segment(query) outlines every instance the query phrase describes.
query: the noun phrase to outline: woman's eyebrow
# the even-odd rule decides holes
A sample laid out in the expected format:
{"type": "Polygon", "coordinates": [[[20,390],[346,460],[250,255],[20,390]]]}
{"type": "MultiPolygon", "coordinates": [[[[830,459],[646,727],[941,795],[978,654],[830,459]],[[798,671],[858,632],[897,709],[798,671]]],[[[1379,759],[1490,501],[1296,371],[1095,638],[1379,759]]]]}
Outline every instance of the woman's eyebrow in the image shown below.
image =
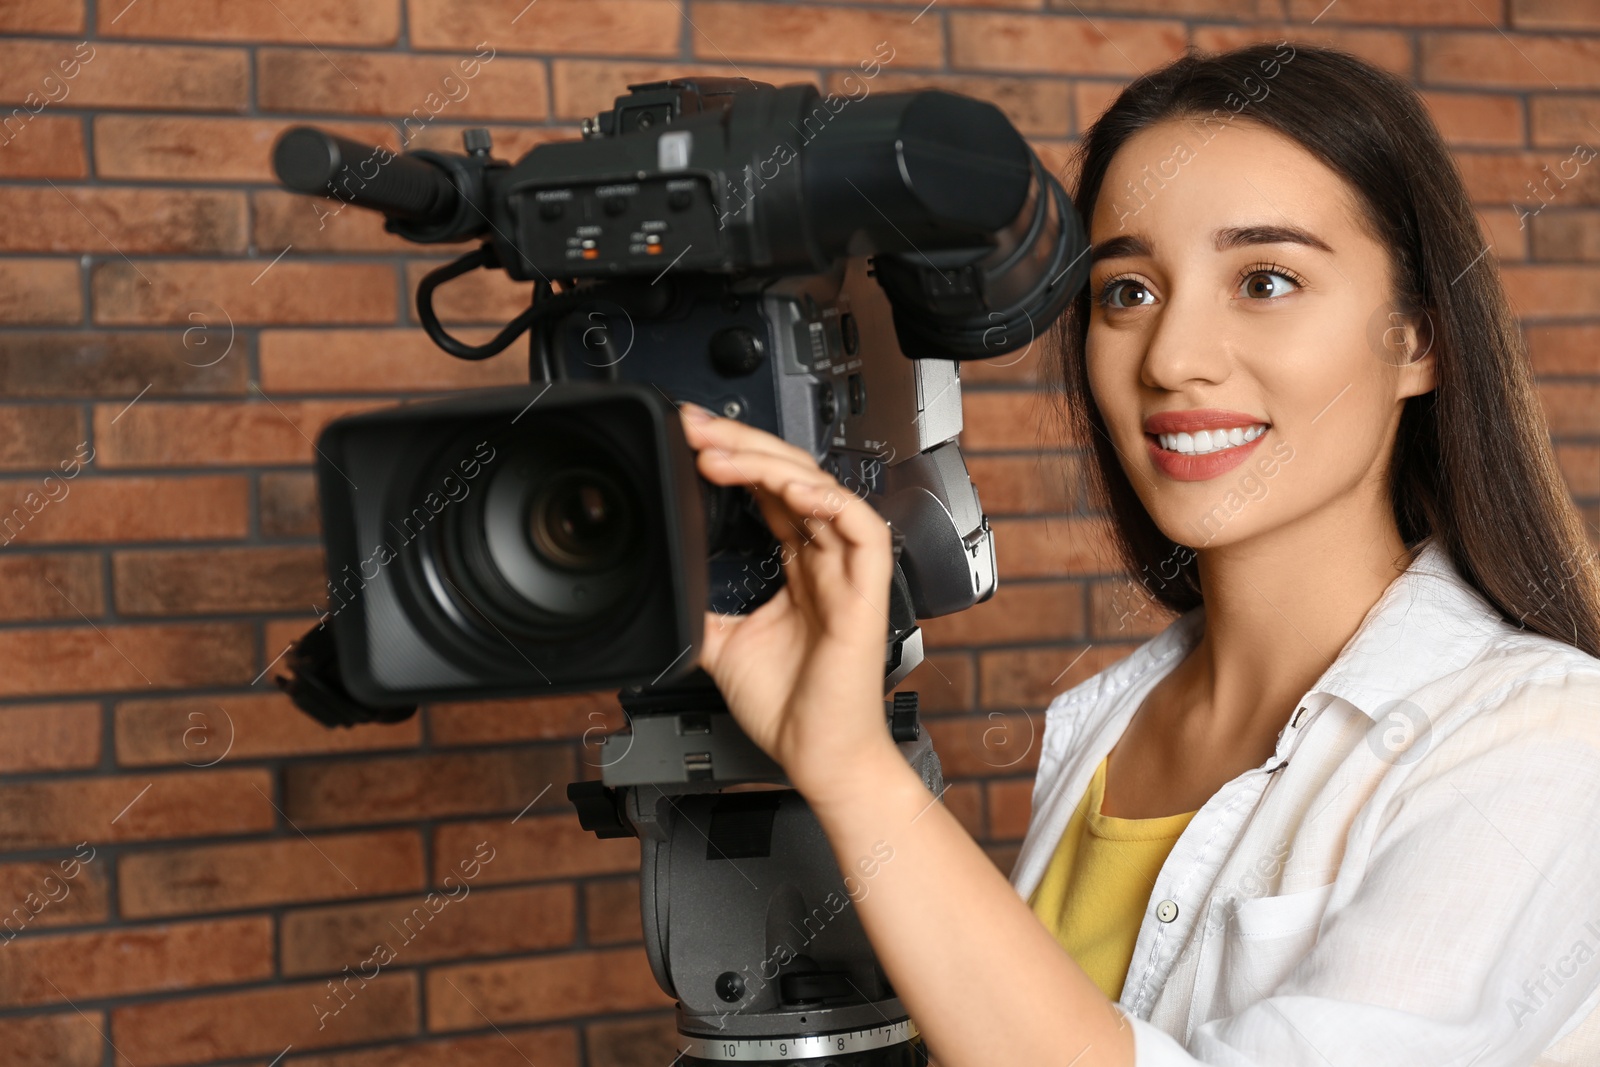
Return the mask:
{"type": "Polygon", "coordinates": [[[1150,246],[1142,237],[1131,235],[1122,235],[1105,241],[1093,246],[1090,251],[1091,262],[1107,259],[1151,255],[1150,246]]]}
{"type": "Polygon", "coordinates": [[[1324,241],[1308,231],[1293,226],[1257,225],[1255,226],[1229,227],[1217,230],[1214,236],[1215,249],[1220,252],[1243,246],[1260,244],[1293,243],[1304,245],[1330,253],[1334,250],[1324,241]]]}
{"type": "MultiPolygon", "coordinates": [[[[1283,225],[1252,225],[1218,229],[1214,236],[1214,245],[1218,252],[1249,245],[1287,243],[1299,244],[1331,253],[1333,249],[1325,241],[1308,231],[1298,227],[1283,225]]],[[[1091,261],[1152,255],[1151,244],[1139,235],[1120,235],[1093,246],[1090,252],[1091,261]]]]}

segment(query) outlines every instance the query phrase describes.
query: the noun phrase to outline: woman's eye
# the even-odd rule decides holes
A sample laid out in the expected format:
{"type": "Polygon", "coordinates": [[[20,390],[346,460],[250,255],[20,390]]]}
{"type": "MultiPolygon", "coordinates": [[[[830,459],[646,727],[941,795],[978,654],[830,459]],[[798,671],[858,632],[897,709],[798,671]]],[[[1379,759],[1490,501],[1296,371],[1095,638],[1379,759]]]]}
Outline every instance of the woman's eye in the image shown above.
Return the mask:
{"type": "Polygon", "coordinates": [[[1154,297],[1144,284],[1134,279],[1118,279],[1109,283],[1103,291],[1102,303],[1112,308],[1128,308],[1153,303],[1154,297]]]}
{"type": "Polygon", "coordinates": [[[1241,295],[1253,299],[1269,299],[1285,295],[1298,287],[1297,283],[1285,275],[1277,271],[1261,270],[1252,273],[1244,278],[1239,291],[1241,295]]]}

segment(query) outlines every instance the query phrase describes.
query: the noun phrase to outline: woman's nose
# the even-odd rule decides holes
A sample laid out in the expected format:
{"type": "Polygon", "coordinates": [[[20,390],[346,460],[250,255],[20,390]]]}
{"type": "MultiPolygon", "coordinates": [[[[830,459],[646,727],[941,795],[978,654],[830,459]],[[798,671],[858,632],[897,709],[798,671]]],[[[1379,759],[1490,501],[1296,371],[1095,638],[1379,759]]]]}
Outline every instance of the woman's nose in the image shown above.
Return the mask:
{"type": "Polygon", "coordinates": [[[1173,392],[1192,380],[1219,382],[1226,378],[1232,363],[1232,343],[1223,309],[1195,294],[1184,295],[1180,290],[1158,308],[1148,335],[1140,376],[1147,387],[1173,392]]]}

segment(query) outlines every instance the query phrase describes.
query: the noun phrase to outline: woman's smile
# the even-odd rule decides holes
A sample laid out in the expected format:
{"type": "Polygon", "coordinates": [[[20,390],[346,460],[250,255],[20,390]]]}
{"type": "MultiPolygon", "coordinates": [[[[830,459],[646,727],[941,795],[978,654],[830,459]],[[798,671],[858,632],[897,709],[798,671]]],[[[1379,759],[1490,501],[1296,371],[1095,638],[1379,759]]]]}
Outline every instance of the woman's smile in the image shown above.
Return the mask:
{"type": "Polygon", "coordinates": [[[1209,479],[1234,468],[1249,455],[1271,424],[1250,414],[1225,409],[1203,408],[1153,413],[1143,421],[1144,437],[1153,462],[1161,472],[1179,480],[1190,481],[1209,479]]]}

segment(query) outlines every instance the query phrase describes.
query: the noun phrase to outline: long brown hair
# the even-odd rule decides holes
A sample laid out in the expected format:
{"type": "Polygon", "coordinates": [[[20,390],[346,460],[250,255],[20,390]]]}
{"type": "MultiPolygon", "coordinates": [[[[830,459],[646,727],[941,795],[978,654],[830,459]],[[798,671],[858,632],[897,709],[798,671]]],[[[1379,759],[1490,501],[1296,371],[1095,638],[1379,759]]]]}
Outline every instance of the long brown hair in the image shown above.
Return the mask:
{"type": "MultiPolygon", "coordinates": [[[[1073,199],[1086,231],[1112,157],[1133,134],[1167,119],[1241,119],[1281,133],[1312,153],[1356,189],[1369,227],[1391,251],[1395,308],[1425,316],[1437,362],[1436,389],[1405,401],[1388,475],[1394,516],[1409,550],[1432,534],[1465,578],[1509,621],[1600,656],[1600,570],[1553,453],[1526,350],[1453,159],[1415,91],[1407,83],[1348,54],[1320,46],[1259,44],[1220,54],[1190,53],[1130,84],[1087,132],[1073,159],[1078,173],[1073,199]]],[[[1051,329],[1055,376],[1070,434],[1094,450],[1086,471],[1091,494],[1111,514],[1116,549],[1130,575],[1161,577],[1144,583],[1153,600],[1178,613],[1202,603],[1196,556],[1160,532],[1127,479],[1090,393],[1085,357],[1091,298],[1085,290],[1051,329]]]]}

